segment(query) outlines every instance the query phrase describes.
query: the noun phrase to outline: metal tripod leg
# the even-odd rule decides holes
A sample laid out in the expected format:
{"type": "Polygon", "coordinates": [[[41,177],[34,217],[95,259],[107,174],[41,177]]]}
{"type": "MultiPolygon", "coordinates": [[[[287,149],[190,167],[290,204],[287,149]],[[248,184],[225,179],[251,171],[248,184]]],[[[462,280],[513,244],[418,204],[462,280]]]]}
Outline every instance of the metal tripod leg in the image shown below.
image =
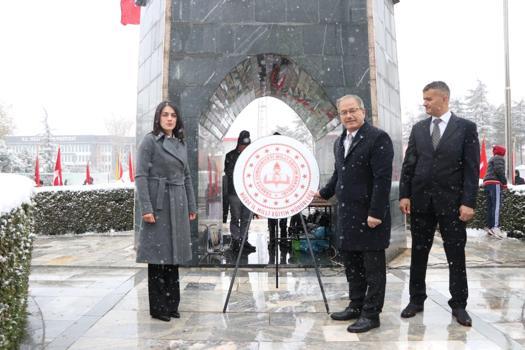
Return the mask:
{"type": "Polygon", "coordinates": [[[253,213],[251,211],[250,213],[249,219],[248,221],[245,232],[244,231],[243,236],[241,244],[237,258],[235,267],[234,272],[231,279],[229,288],[226,300],[223,309],[223,313],[225,313],[227,308],[232,289],[238,269],[244,246],[245,242],[247,238],[247,234],[253,217],[253,213]]]}
{"type": "Polygon", "coordinates": [[[277,219],[277,222],[275,226],[275,234],[274,243],[275,241],[274,248],[275,264],[276,272],[275,270],[276,276],[276,289],[278,289],[279,279],[279,261],[278,250],[278,246],[280,242],[279,235],[279,219],[277,219]]]}
{"type": "Polygon", "coordinates": [[[313,251],[310,240],[309,240],[307,228],[305,221],[302,214],[300,212],[299,214],[305,234],[310,252],[314,265],[322,295],[327,313],[329,313],[329,308],[324,290],[319,270],[313,251]]]}

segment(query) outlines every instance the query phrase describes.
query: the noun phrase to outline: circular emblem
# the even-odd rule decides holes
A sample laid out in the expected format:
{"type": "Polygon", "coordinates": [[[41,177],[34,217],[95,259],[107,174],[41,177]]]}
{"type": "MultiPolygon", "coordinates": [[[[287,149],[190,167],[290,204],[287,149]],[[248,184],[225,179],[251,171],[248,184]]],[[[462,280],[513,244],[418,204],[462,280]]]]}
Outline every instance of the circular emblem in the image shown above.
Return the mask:
{"type": "Polygon", "coordinates": [[[276,135],[259,139],[248,146],[240,155],[235,165],[233,178],[236,191],[242,203],[253,212],[259,215],[271,218],[283,218],[291,216],[299,212],[309,205],[319,185],[319,172],[317,162],[309,149],[296,140],[285,136],[276,135]]]}

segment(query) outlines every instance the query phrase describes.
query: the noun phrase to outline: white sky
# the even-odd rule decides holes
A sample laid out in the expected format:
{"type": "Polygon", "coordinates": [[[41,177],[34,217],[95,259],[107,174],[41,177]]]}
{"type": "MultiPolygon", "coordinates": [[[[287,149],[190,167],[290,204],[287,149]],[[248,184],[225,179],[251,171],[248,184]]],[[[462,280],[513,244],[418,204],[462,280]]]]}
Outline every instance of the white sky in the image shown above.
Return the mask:
{"type": "MultiPolygon", "coordinates": [[[[478,78],[487,85],[490,102],[495,105],[504,104],[505,82],[503,20],[503,0],[401,0],[395,7],[402,112],[416,111],[422,102],[422,88],[429,82],[435,80],[443,80],[450,86],[452,98],[466,96],[468,90],[476,87],[478,78]]],[[[510,66],[512,100],[518,100],[525,97],[525,48],[523,44],[523,38],[525,34],[525,22],[522,17],[525,13],[525,0],[509,0],[510,66]]]]}
{"type": "MultiPolygon", "coordinates": [[[[106,0],[92,3],[76,0],[55,0],[51,1],[31,0],[22,1],[0,0],[0,103],[7,107],[16,124],[15,134],[34,134],[42,132],[42,106],[47,109],[54,134],[75,134],[106,133],[104,120],[113,117],[126,117],[134,120],[136,108],[136,96],[139,26],[121,26],[120,21],[120,0],[106,0]]],[[[444,80],[450,85],[453,96],[464,96],[468,89],[475,88],[477,78],[487,84],[492,104],[501,104],[504,100],[504,74],[502,0],[403,0],[395,6],[402,112],[416,111],[421,101],[421,88],[431,80],[444,80]]],[[[525,97],[525,48],[521,42],[525,31],[525,21],[521,18],[525,11],[525,0],[509,0],[511,41],[511,84],[513,101],[525,97]]]]}
{"type": "Polygon", "coordinates": [[[16,121],[16,134],[35,134],[43,131],[41,120],[43,113],[42,106],[48,110],[52,131],[57,134],[74,134],[106,133],[104,119],[114,117],[128,117],[134,121],[136,112],[136,102],[139,26],[120,25],[120,0],[109,0],[90,2],[75,0],[55,0],[51,1],[31,0],[18,1],[0,0],[0,103],[10,106],[10,114],[16,121]]]}

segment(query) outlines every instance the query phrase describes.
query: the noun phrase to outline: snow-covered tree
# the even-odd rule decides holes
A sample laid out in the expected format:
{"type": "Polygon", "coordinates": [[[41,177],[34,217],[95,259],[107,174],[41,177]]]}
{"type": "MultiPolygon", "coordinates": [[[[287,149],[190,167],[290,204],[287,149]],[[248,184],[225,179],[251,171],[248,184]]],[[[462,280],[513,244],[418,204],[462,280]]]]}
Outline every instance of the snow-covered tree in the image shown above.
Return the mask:
{"type": "Polygon", "coordinates": [[[422,111],[421,111],[417,115],[411,112],[405,113],[402,117],[402,136],[403,144],[405,147],[408,143],[409,138],[413,125],[427,117],[427,114],[422,111]]]}
{"type": "Polygon", "coordinates": [[[0,139],[2,139],[13,131],[14,125],[13,127],[13,122],[6,109],[3,105],[0,104],[0,139]]]}
{"type": "Polygon", "coordinates": [[[489,144],[493,145],[496,144],[505,145],[505,109],[504,105],[501,105],[494,110],[494,115],[489,119],[490,133],[486,136],[490,140],[489,144]]]}
{"type": "Polygon", "coordinates": [[[297,118],[293,123],[293,127],[281,126],[278,125],[273,132],[277,132],[284,136],[288,136],[297,140],[304,144],[306,144],[311,148],[313,148],[313,138],[311,134],[301,119],[297,118]]]}
{"type": "Polygon", "coordinates": [[[44,129],[43,137],[43,142],[39,150],[40,164],[43,172],[52,173],[54,170],[54,166],[56,154],[55,146],[51,142],[52,137],[51,128],[49,122],[49,118],[47,110],[43,108],[44,113],[43,115],[42,122],[44,129]]]}
{"type": "Polygon", "coordinates": [[[455,98],[450,100],[449,106],[451,111],[458,116],[472,121],[475,122],[477,121],[473,120],[467,112],[465,103],[463,99],[461,98],[455,98]]]}
{"type": "Polygon", "coordinates": [[[133,118],[120,117],[114,116],[105,119],[105,126],[108,133],[113,136],[128,136],[131,130],[134,130],[134,122],[133,118]]]}
{"type": "Polygon", "coordinates": [[[515,138],[516,146],[516,164],[525,164],[523,149],[525,145],[525,100],[521,98],[521,100],[513,103],[512,108],[512,115],[513,137],[515,138]]]}
{"type": "Polygon", "coordinates": [[[26,151],[16,153],[12,150],[8,148],[3,140],[0,140],[0,172],[9,173],[32,173],[34,170],[34,161],[31,155],[26,151]]]}
{"type": "Polygon", "coordinates": [[[465,109],[466,113],[464,117],[475,122],[477,124],[480,140],[484,135],[490,144],[496,143],[492,139],[496,136],[490,124],[497,121],[496,108],[489,103],[487,96],[488,92],[485,84],[478,79],[477,85],[474,89],[470,90],[465,98],[465,109]]]}

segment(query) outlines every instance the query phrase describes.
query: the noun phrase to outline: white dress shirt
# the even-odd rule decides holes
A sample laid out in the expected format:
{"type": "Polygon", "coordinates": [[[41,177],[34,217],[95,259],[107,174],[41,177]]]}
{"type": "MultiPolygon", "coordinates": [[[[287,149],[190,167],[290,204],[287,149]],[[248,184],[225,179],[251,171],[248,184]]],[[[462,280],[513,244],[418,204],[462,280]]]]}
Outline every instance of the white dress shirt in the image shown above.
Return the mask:
{"type": "Polygon", "coordinates": [[[351,145],[353,138],[355,138],[356,134],[357,134],[358,130],[355,131],[349,134],[347,130],[347,135],[344,141],[344,149],[345,153],[344,154],[346,158],[346,154],[347,155],[351,145]]]}

